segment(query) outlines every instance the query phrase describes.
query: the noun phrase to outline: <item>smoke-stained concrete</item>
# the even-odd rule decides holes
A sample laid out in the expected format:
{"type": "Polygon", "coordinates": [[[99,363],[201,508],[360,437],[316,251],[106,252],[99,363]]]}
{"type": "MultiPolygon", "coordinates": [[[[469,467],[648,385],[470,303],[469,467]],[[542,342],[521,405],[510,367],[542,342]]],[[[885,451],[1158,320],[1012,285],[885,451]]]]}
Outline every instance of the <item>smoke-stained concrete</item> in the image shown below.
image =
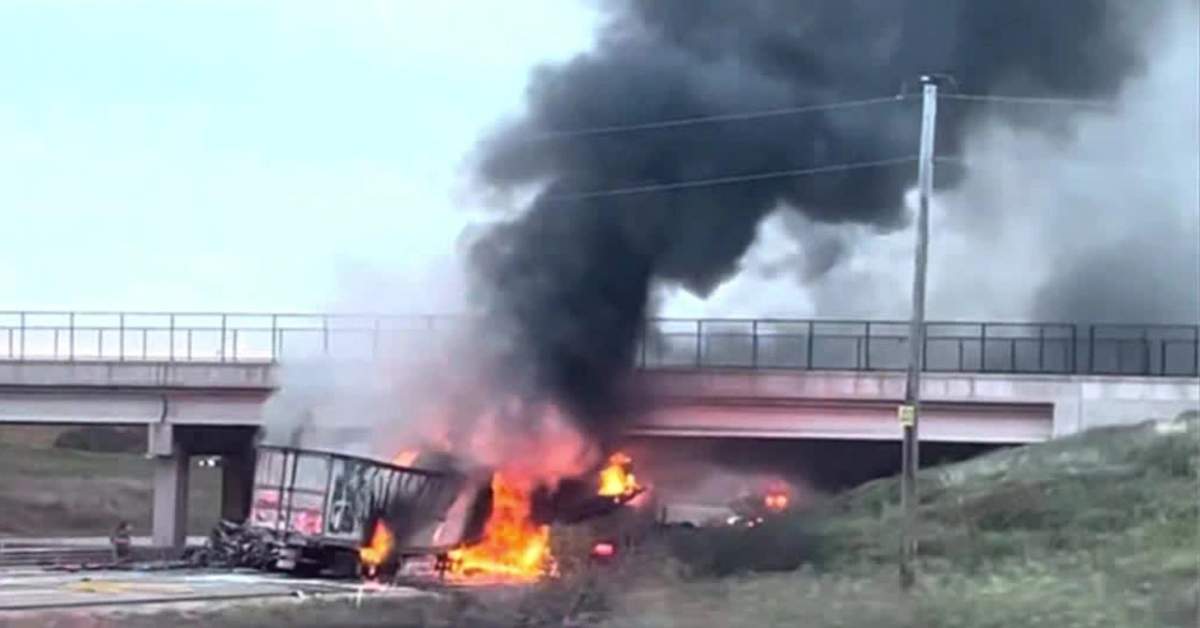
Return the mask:
{"type": "MultiPolygon", "coordinates": [[[[953,74],[962,93],[1109,98],[1147,64],[1139,41],[1154,11],[1146,4],[1088,0],[985,2],[853,2],[630,0],[609,5],[609,19],[593,50],[562,64],[542,67],[529,82],[527,114],[499,129],[481,144],[477,171],[485,186],[504,193],[539,188],[527,211],[484,234],[475,244],[471,258],[493,328],[512,340],[496,348],[502,369],[521,394],[561,398],[575,417],[596,429],[621,412],[615,387],[630,358],[654,283],[677,284],[704,296],[735,273],[762,220],[775,210],[803,214],[803,225],[861,225],[885,233],[907,224],[902,195],[915,177],[912,163],[750,183],[572,200],[569,195],[599,190],[912,156],[917,142],[918,103],[911,99],[822,112],[633,132],[545,137],[563,131],[890,95],[929,71],[953,74]]],[[[1072,139],[1074,110],[1032,115],[1026,110],[963,107],[949,107],[939,121],[939,154],[962,155],[968,134],[986,116],[1059,143],[1072,139]]],[[[803,255],[806,281],[826,279],[841,268],[860,242],[816,229],[803,255]]],[[[969,171],[947,167],[938,183],[951,188],[969,171]]]]}

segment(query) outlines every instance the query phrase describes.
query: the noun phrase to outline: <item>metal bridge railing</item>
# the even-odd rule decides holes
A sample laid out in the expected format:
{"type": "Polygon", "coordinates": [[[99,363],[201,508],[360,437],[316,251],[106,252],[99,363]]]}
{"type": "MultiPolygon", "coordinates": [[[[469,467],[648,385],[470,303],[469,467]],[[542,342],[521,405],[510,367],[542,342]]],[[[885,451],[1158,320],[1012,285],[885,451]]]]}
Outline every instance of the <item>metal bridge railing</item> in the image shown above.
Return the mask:
{"type": "MultiPolygon", "coordinates": [[[[1200,325],[1143,325],[975,322],[928,322],[926,327],[924,367],[926,371],[1049,374],[1115,374],[1173,376],[1197,376],[1200,372],[1200,325]]],[[[908,322],[899,321],[765,320],[651,320],[637,360],[645,368],[717,368],[836,369],[870,371],[904,371],[908,354],[908,322]]]]}
{"type": "Polygon", "coordinates": [[[381,354],[392,341],[424,339],[460,320],[453,317],[336,314],[164,313],[130,312],[0,312],[0,360],[39,361],[263,362],[330,356],[346,358],[370,358],[381,354]]]}
{"type": "MultiPolygon", "coordinates": [[[[0,312],[0,361],[43,361],[272,362],[322,357],[360,359],[422,351],[449,336],[440,333],[464,324],[463,317],[345,314],[149,313],[141,312],[0,312]]],[[[1200,375],[1200,325],[1140,325],[978,322],[927,322],[924,365],[927,371],[1051,374],[1114,374],[1193,377],[1200,375]]],[[[868,371],[903,370],[907,354],[907,321],[675,319],[649,320],[634,358],[640,368],[842,369],[868,371]]]]}

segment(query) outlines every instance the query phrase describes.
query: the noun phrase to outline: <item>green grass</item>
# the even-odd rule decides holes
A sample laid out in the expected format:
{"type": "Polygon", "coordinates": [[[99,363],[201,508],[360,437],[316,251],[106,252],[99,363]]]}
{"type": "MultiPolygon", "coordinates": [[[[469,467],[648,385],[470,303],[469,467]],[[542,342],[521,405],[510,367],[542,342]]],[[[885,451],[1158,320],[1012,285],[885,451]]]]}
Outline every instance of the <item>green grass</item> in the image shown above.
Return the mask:
{"type": "MultiPolygon", "coordinates": [[[[1194,525],[1200,515],[1197,499],[1197,471],[1200,467],[1199,420],[1176,421],[1169,432],[1152,425],[1108,428],[1044,444],[1001,451],[964,463],[923,471],[920,476],[919,538],[925,558],[949,560],[964,567],[983,559],[1040,556],[1055,552],[1102,550],[1142,536],[1149,530],[1194,525]]],[[[898,482],[894,477],[867,485],[834,500],[824,518],[821,539],[824,557],[831,562],[888,560],[897,553],[898,536],[887,531],[899,529],[898,482]]]]}
{"type": "MultiPolygon", "coordinates": [[[[98,453],[0,443],[0,536],[108,535],[118,519],[128,519],[133,525],[135,534],[149,534],[152,491],[152,462],[141,455],[98,453]]],[[[219,515],[220,470],[192,466],[190,474],[189,533],[203,534],[210,530],[219,515]]]]}
{"type": "Polygon", "coordinates": [[[815,511],[751,531],[706,533],[679,554],[693,578],[635,577],[610,602],[602,626],[844,626],[977,628],[1046,627],[1196,627],[1200,608],[1200,418],[1192,415],[1168,424],[1107,428],[1052,442],[1000,451],[966,462],[922,471],[920,480],[918,585],[910,593],[899,590],[897,568],[900,517],[897,478],[879,480],[829,500],[815,511]],[[767,575],[760,571],[790,562],[801,569],[767,575]]]}

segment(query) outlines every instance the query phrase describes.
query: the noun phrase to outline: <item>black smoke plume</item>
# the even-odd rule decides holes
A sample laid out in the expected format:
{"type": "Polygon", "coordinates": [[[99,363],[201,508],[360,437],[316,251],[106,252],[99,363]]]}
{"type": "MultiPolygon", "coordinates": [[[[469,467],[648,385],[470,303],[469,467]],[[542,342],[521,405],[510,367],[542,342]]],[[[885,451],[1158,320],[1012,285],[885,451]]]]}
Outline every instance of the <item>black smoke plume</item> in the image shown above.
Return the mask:
{"type": "MultiPolygon", "coordinates": [[[[636,131],[553,136],[564,131],[869,98],[916,91],[920,74],[950,74],[962,93],[1101,98],[1116,94],[1125,79],[1144,67],[1136,37],[1148,4],[1112,0],[839,0],[629,0],[611,3],[594,48],[566,62],[537,69],[528,84],[527,113],[481,143],[478,173],[487,186],[504,191],[539,190],[525,212],[482,236],[472,248],[472,262],[492,315],[490,325],[513,340],[502,352],[504,371],[517,378],[525,393],[546,394],[567,403],[573,415],[595,429],[621,411],[614,389],[632,359],[653,281],[675,282],[703,295],[735,272],[761,218],[785,207],[816,222],[870,224],[886,230],[905,225],[902,196],[915,178],[914,163],[726,185],[623,195],[571,198],[593,191],[913,156],[918,142],[919,103],[913,98],[839,110],[636,131]]],[[[958,153],[974,108],[949,106],[939,121],[939,155],[958,153]]],[[[1059,119],[1014,120],[1043,127],[1049,133],[1070,133],[1068,111],[1059,119]]],[[[954,184],[953,173],[939,185],[954,184]]]]}

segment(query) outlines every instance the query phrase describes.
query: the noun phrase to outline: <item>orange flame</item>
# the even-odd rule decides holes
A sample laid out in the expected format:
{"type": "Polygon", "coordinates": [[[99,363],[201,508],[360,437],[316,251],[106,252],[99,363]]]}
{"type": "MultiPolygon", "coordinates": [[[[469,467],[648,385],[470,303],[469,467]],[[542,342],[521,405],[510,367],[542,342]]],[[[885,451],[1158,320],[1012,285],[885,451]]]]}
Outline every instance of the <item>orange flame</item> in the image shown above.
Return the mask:
{"type": "Polygon", "coordinates": [[[764,504],[769,511],[778,512],[785,510],[788,506],[790,500],[786,494],[768,494],[764,499],[764,504]]]}
{"type": "Polygon", "coordinates": [[[451,562],[450,572],[457,576],[493,576],[521,580],[534,580],[547,572],[554,560],[549,547],[549,526],[535,524],[531,517],[531,495],[529,489],[497,472],[492,479],[492,512],[486,524],[483,539],[478,544],[453,550],[448,554],[451,562]]]}
{"type": "Polygon", "coordinates": [[[419,454],[419,450],[413,449],[400,451],[392,460],[393,465],[408,467],[412,465],[415,461],[419,454]]]}
{"type": "Polygon", "coordinates": [[[600,473],[598,494],[602,496],[617,497],[627,496],[640,489],[634,474],[630,471],[629,466],[632,461],[630,457],[621,452],[616,452],[609,457],[608,464],[600,473]]]}
{"type": "Polygon", "coordinates": [[[764,505],[768,511],[778,513],[784,511],[789,507],[790,501],[790,492],[785,484],[778,481],[771,483],[768,487],[763,499],[764,505]]]}
{"type": "Polygon", "coordinates": [[[360,563],[372,569],[382,564],[389,556],[394,546],[394,536],[384,522],[381,520],[376,522],[369,544],[359,549],[360,563]]]}

